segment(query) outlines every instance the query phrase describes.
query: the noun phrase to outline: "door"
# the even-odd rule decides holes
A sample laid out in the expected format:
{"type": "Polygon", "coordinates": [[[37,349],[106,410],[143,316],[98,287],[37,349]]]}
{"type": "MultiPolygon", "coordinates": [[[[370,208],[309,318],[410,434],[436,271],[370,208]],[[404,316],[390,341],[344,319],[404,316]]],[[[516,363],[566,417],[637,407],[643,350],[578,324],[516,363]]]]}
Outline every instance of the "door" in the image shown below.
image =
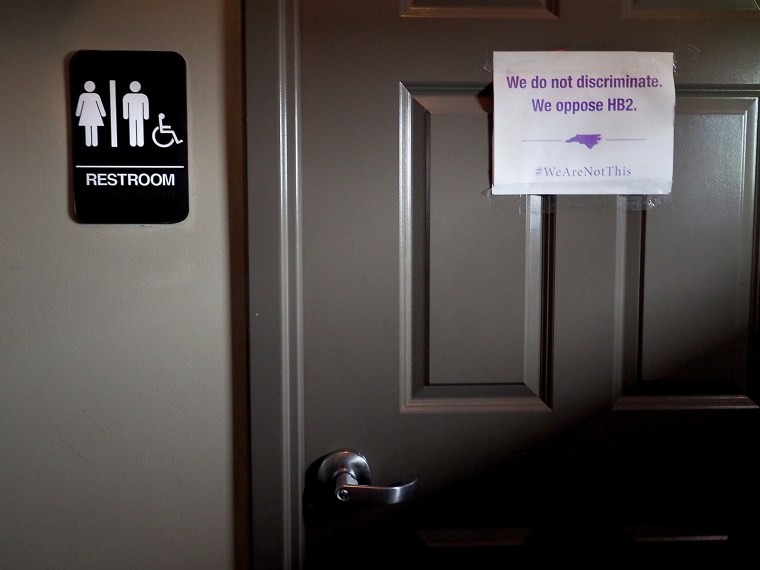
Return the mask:
{"type": "Polygon", "coordinates": [[[758,389],[757,384],[757,184],[760,11],[753,1],[404,1],[248,2],[247,21],[254,553],[263,564],[308,565],[353,555],[374,560],[504,560],[572,549],[587,553],[612,546],[642,553],[727,554],[752,532],[747,516],[757,512],[758,389]],[[667,51],[675,54],[676,105],[673,188],[671,197],[563,196],[490,196],[491,58],[494,51],[558,51],[667,51]],[[377,487],[417,481],[413,498],[393,505],[341,504],[316,477],[324,456],[347,448],[365,455],[377,487]]]}

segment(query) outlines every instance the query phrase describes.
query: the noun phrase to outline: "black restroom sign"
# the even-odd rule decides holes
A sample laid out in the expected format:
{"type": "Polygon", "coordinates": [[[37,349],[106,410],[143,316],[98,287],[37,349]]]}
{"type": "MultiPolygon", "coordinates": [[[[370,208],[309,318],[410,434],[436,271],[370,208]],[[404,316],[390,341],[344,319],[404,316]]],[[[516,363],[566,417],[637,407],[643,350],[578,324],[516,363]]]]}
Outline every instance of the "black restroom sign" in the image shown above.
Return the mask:
{"type": "Polygon", "coordinates": [[[77,220],[84,223],[174,223],[184,220],[188,213],[188,146],[185,60],[174,52],[123,51],[78,51],[71,57],[69,68],[70,94],[70,113],[74,206],[77,220]]]}

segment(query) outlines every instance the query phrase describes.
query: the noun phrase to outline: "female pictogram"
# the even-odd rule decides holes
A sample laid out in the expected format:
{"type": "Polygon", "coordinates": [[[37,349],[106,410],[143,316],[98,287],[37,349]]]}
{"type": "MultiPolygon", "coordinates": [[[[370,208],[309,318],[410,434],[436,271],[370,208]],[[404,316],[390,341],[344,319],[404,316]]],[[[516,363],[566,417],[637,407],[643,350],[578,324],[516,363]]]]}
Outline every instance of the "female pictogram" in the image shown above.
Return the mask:
{"type": "Polygon", "coordinates": [[[94,146],[98,146],[98,127],[105,125],[102,118],[107,115],[101,99],[97,93],[94,93],[95,85],[94,81],[86,81],[84,85],[85,92],[80,95],[75,113],[79,120],[79,125],[85,127],[85,143],[87,147],[94,146]]]}

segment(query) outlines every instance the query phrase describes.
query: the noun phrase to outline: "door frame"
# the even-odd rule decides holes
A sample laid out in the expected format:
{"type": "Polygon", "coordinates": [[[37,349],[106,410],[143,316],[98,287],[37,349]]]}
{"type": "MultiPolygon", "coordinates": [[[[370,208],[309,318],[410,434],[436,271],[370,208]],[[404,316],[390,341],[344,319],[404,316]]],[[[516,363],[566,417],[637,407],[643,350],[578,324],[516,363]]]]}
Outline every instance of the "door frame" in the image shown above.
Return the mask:
{"type": "Polygon", "coordinates": [[[243,0],[245,65],[247,206],[249,305],[249,357],[251,462],[252,564],[254,568],[301,568],[303,564],[304,529],[301,502],[304,468],[303,443],[303,412],[301,222],[298,140],[298,0],[243,0]]]}

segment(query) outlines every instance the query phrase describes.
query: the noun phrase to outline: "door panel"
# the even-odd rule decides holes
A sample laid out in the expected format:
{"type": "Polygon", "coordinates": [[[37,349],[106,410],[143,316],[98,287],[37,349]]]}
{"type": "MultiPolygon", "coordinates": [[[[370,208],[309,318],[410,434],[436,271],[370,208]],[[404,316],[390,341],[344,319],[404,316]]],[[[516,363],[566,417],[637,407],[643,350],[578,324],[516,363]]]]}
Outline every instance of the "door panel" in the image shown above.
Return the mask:
{"type": "Polygon", "coordinates": [[[552,226],[541,216],[542,198],[506,197],[495,199],[490,196],[490,114],[493,105],[490,90],[470,85],[400,84],[400,128],[401,200],[399,216],[401,300],[400,298],[402,411],[492,409],[507,407],[542,408],[548,395],[540,366],[546,338],[541,334],[542,306],[542,249],[544,229],[552,226]]]}
{"type": "MultiPolygon", "coordinates": [[[[304,528],[292,516],[281,526],[300,557],[302,527],[308,564],[339,555],[367,553],[389,561],[410,555],[428,561],[461,555],[471,561],[552,552],[557,546],[638,545],[639,551],[656,555],[666,549],[702,554],[706,547],[720,554],[750,532],[743,514],[756,512],[757,442],[757,175],[760,13],[753,2],[574,1],[315,1],[275,3],[281,66],[276,70],[279,125],[263,132],[248,131],[252,141],[278,139],[280,204],[275,209],[255,169],[271,172],[271,162],[250,154],[252,216],[260,221],[267,212],[279,216],[281,231],[252,244],[253,279],[279,279],[283,375],[259,378],[283,392],[282,440],[284,469],[301,480],[285,490],[291,506],[303,499],[304,528]],[[599,196],[490,196],[491,106],[489,59],[494,50],[674,51],[677,92],[673,191],[667,198],[599,196]],[[419,478],[419,495],[407,504],[367,507],[338,505],[310,478],[322,455],[353,447],[368,456],[375,485],[419,478]],[[279,267],[256,266],[256,252],[278,256],[279,267]]],[[[270,345],[252,343],[252,359],[272,357],[270,345]]]]}
{"type": "Polygon", "coordinates": [[[450,113],[431,114],[429,123],[429,175],[427,208],[428,218],[428,303],[428,364],[427,383],[432,385],[481,384],[497,384],[522,376],[523,330],[515,324],[524,320],[526,237],[524,215],[520,214],[519,202],[513,199],[513,212],[504,211],[501,217],[490,211],[488,200],[476,201],[471,199],[472,193],[487,192],[489,155],[487,114],[481,108],[475,108],[479,121],[472,120],[468,114],[450,113]]]}
{"type": "Polygon", "coordinates": [[[757,225],[756,192],[757,90],[748,89],[744,95],[727,90],[723,92],[681,89],[677,98],[674,187],[672,197],[656,207],[629,217],[631,246],[636,249],[627,254],[630,272],[627,296],[632,301],[628,305],[628,357],[623,394],[619,407],[635,402],[640,406],[687,404],[697,407],[756,407],[750,396],[757,387],[753,379],[752,343],[757,325],[755,313],[756,289],[753,281],[756,268],[755,233],[757,225]],[[648,393],[647,400],[636,397],[648,393]]]}
{"type": "Polygon", "coordinates": [[[645,228],[643,292],[641,383],[662,381],[721,382],[721,390],[731,390],[725,383],[732,383],[739,387],[745,384],[751,296],[753,229],[755,225],[755,172],[756,130],[747,129],[747,125],[757,125],[756,98],[739,98],[717,93],[711,96],[689,97],[681,95],[677,109],[675,175],[678,184],[670,201],[646,213],[645,228]]]}

